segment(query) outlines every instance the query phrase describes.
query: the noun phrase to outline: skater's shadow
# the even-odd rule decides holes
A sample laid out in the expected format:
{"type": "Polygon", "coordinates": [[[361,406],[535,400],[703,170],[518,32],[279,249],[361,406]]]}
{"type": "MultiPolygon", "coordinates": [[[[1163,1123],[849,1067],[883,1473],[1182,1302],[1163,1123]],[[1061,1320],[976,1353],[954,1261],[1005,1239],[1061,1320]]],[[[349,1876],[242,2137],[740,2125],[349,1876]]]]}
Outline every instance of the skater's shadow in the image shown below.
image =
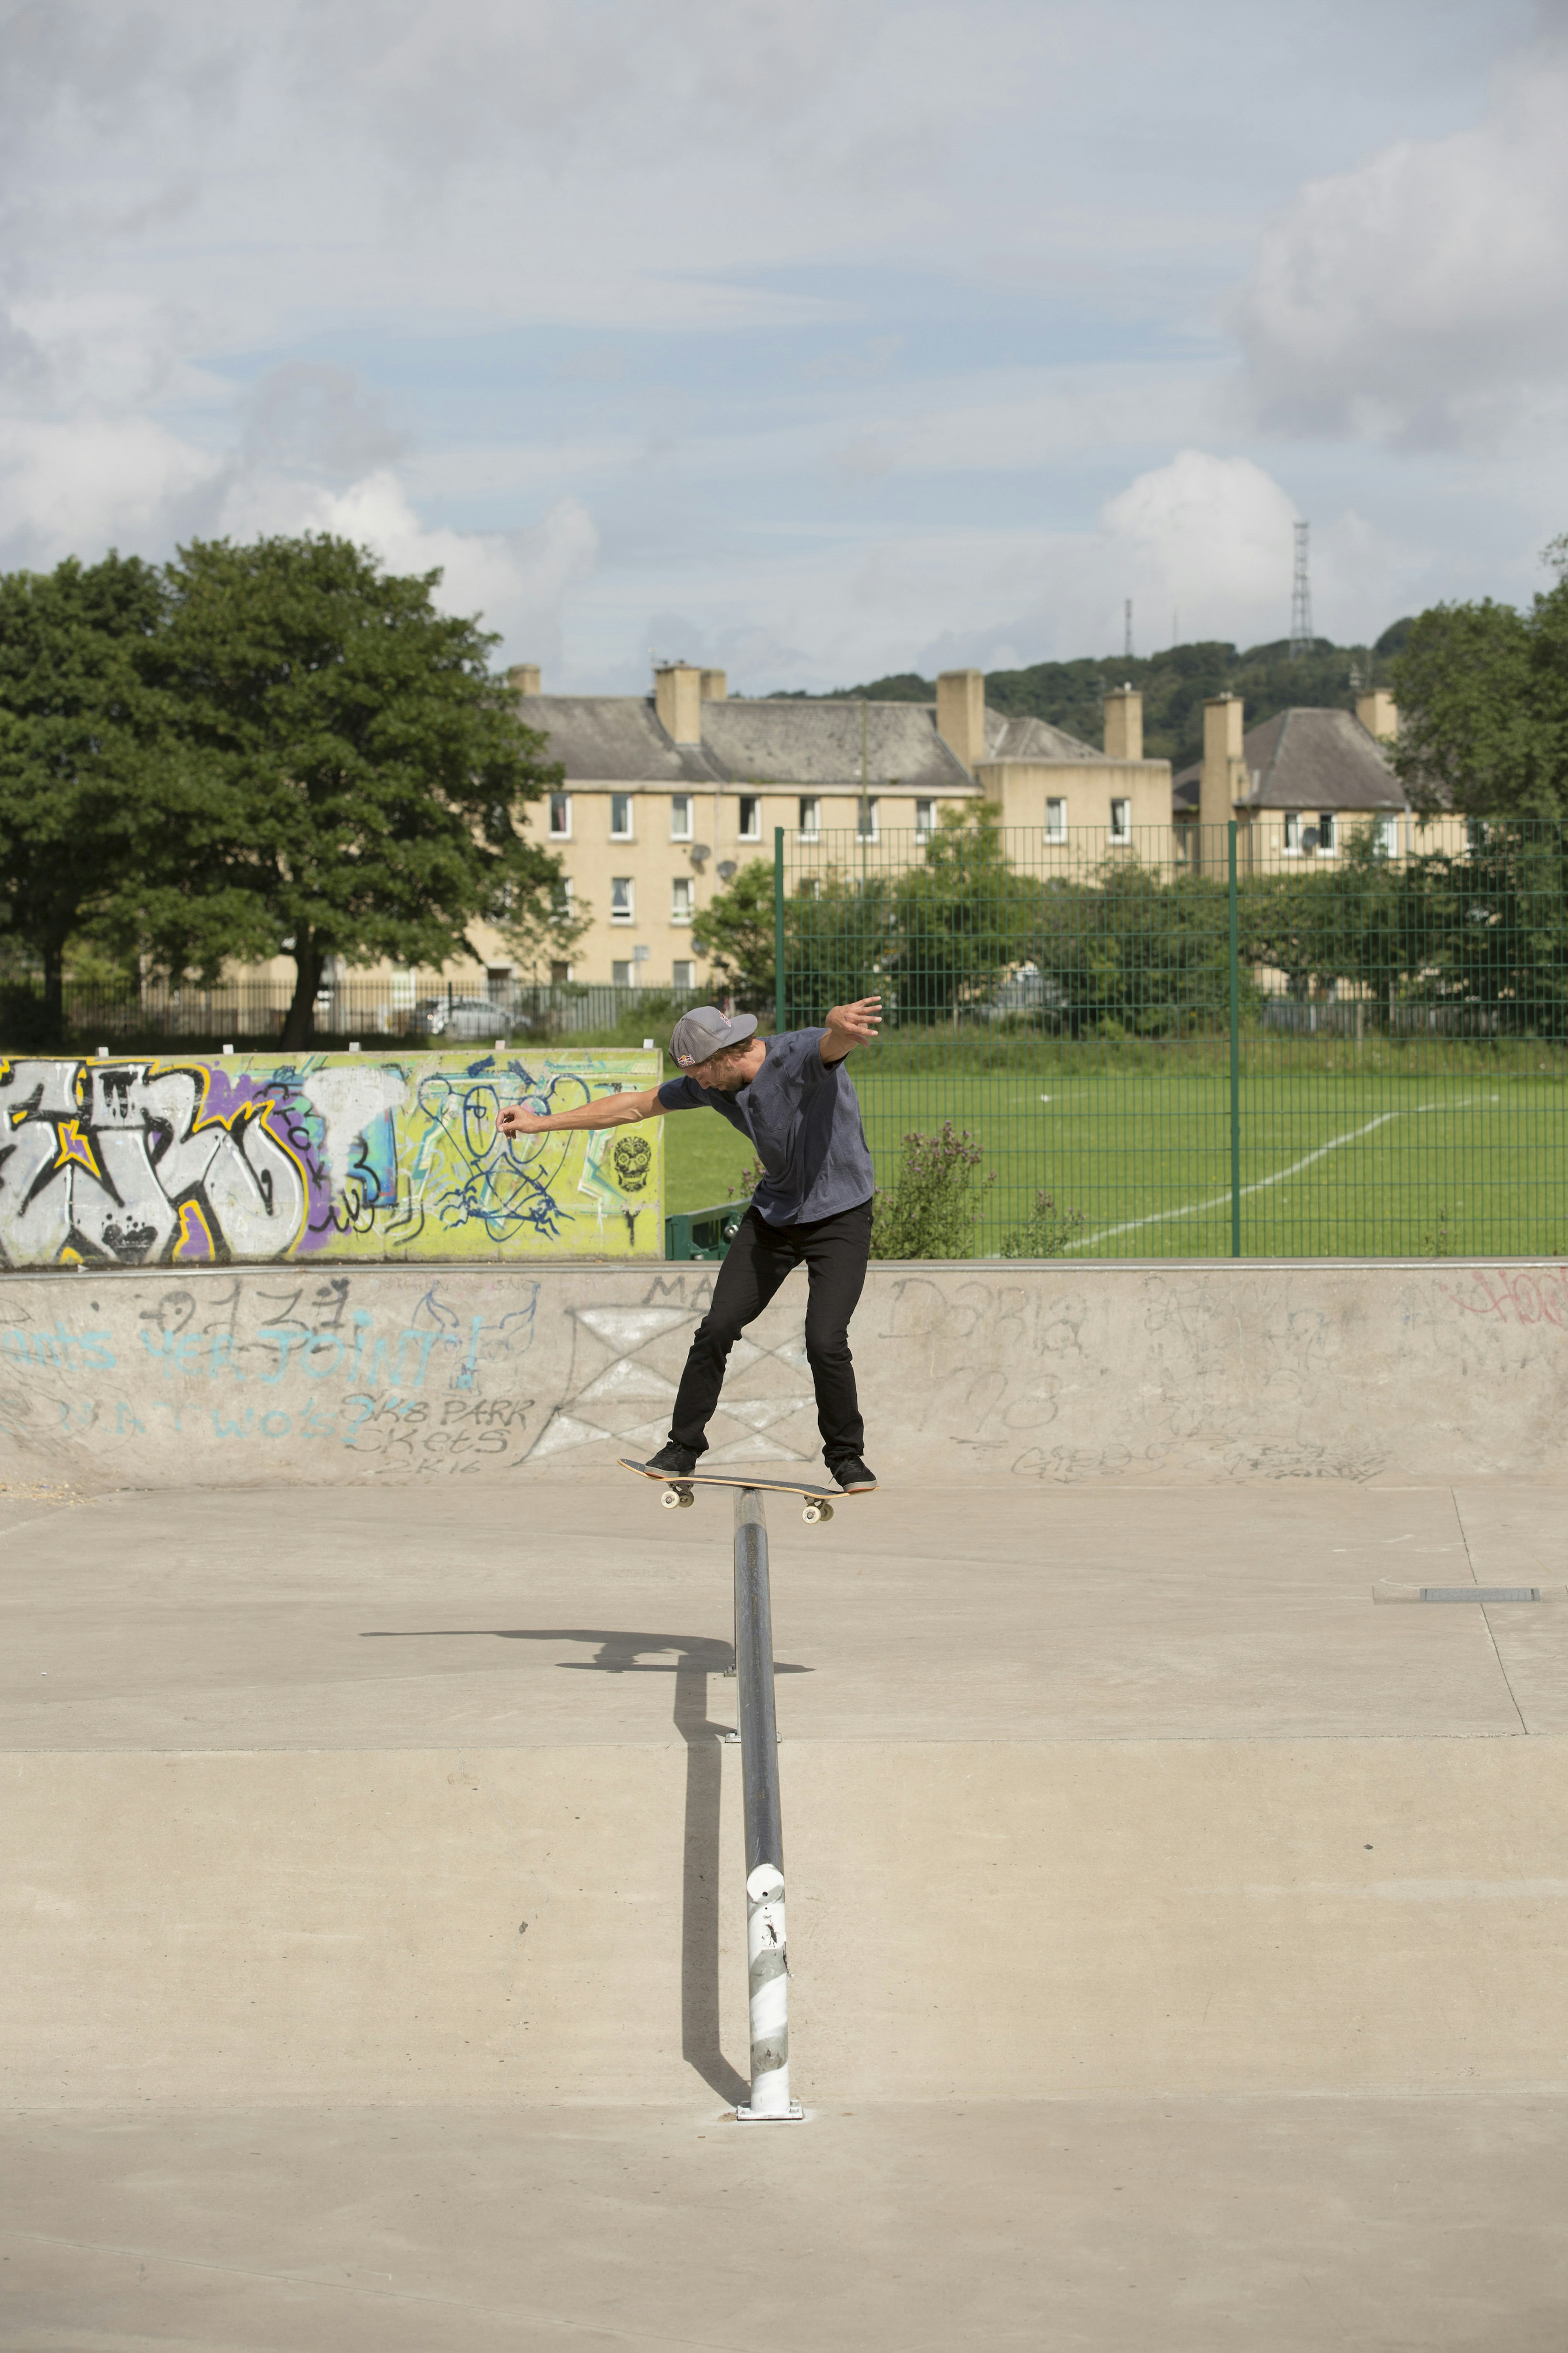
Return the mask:
{"type": "MultiPolygon", "coordinates": [[[[363,1639],[479,1638],[593,1645],[594,1657],[556,1662],[565,1671],[673,1674],[673,1722],[686,1746],[681,1965],[681,2053],[716,2094],[731,2105],[749,2099],[750,2085],[723,2055],[719,2000],[720,1838],[723,1732],[728,1728],[709,1719],[709,1677],[732,1674],[734,1662],[731,1643],[715,1639],[586,1629],[447,1629],[371,1631],[363,1639]]],[[[810,1672],[805,1667],[775,1661],[774,1675],[810,1672]]]]}

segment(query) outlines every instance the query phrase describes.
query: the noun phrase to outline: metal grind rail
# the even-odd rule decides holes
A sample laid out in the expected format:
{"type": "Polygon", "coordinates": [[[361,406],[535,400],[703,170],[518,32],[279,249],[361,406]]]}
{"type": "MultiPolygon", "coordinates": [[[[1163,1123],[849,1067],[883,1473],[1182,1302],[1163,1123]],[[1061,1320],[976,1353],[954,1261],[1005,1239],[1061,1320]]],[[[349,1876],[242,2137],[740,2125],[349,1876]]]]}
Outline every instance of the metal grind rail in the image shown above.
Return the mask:
{"type": "Polygon", "coordinates": [[[790,2097],[785,1905],[767,1540],[761,1492],[742,1487],[735,1497],[735,1656],[742,1776],[749,1978],[751,2099],[735,2111],[742,2122],[799,2120],[804,2110],[790,2097]]]}

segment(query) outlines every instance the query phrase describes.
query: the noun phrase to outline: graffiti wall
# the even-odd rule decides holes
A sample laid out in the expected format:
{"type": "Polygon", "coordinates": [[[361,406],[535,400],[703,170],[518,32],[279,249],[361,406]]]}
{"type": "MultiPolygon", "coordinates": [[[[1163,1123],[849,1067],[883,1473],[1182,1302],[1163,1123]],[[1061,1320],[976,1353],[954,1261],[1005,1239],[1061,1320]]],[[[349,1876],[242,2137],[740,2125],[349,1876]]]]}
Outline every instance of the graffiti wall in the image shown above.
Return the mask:
{"type": "Polygon", "coordinates": [[[663,1070],[656,1051],[530,1052],[496,1053],[0,1060],[0,1261],[11,1268],[307,1261],[662,1257],[662,1123],[507,1139],[497,1129],[499,1111],[514,1103],[554,1112],[656,1082],[663,1070]]]}

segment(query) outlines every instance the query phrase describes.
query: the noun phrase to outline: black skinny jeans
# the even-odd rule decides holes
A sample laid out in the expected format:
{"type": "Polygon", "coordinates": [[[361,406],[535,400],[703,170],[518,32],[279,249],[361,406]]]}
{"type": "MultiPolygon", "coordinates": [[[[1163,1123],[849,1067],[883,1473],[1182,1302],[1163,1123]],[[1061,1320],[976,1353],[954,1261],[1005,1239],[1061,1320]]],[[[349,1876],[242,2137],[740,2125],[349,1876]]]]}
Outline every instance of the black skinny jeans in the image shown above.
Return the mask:
{"type": "Polygon", "coordinates": [[[847,1328],[863,1288],[871,1236],[872,1212],[869,1201],[856,1208],[811,1222],[784,1227],[770,1226],[752,1207],[746,1213],[717,1277],[710,1306],[695,1332],[675,1402],[670,1434],[673,1442],[700,1455],[707,1451],[706,1427],[718,1403],[728,1354],[746,1325],[760,1316],[795,1265],[805,1263],[809,1282],[805,1336],[826,1461],[830,1468],[860,1456],[865,1442],[847,1328]]]}

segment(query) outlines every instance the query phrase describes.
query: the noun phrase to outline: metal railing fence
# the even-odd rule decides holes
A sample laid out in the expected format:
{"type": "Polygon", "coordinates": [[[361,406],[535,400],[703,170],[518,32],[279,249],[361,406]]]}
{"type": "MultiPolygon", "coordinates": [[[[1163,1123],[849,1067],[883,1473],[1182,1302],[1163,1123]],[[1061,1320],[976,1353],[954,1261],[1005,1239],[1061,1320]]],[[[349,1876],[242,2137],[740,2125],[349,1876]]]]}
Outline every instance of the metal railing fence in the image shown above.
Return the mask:
{"type": "Polygon", "coordinates": [[[966,1129],[984,1155],[972,1228],[975,1254],[1026,1257],[1568,1255],[1568,827],[1542,822],[1401,828],[1415,846],[1391,856],[1376,827],[1342,822],[1333,851],[1296,849],[1280,819],[1256,826],[1157,828],[1112,842],[1103,831],[1051,836],[967,821],[920,836],[775,838],[775,1019],[785,1028],[818,1021],[828,1005],[881,991],[886,1033],[853,1067],[881,1185],[895,1181],[906,1134],[966,1129]]]}
{"type": "MultiPolygon", "coordinates": [[[[467,977],[418,976],[411,985],[354,972],[322,987],[314,1003],[314,1029],[317,1039],[456,1044],[500,1037],[552,1039],[612,1030],[638,1015],[668,1029],[688,1006],[703,1001],[699,992],[581,984],[496,984],[481,970],[467,977]]],[[[0,1052],[46,1046],[215,1041],[255,1048],[277,1045],[289,1008],[293,988],[284,981],[238,980],[208,987],[149,983],[131,990],[67,981],[62,1037],[51,1036],[41,981],[26,976],[0,982],[0,1052]]]]}

